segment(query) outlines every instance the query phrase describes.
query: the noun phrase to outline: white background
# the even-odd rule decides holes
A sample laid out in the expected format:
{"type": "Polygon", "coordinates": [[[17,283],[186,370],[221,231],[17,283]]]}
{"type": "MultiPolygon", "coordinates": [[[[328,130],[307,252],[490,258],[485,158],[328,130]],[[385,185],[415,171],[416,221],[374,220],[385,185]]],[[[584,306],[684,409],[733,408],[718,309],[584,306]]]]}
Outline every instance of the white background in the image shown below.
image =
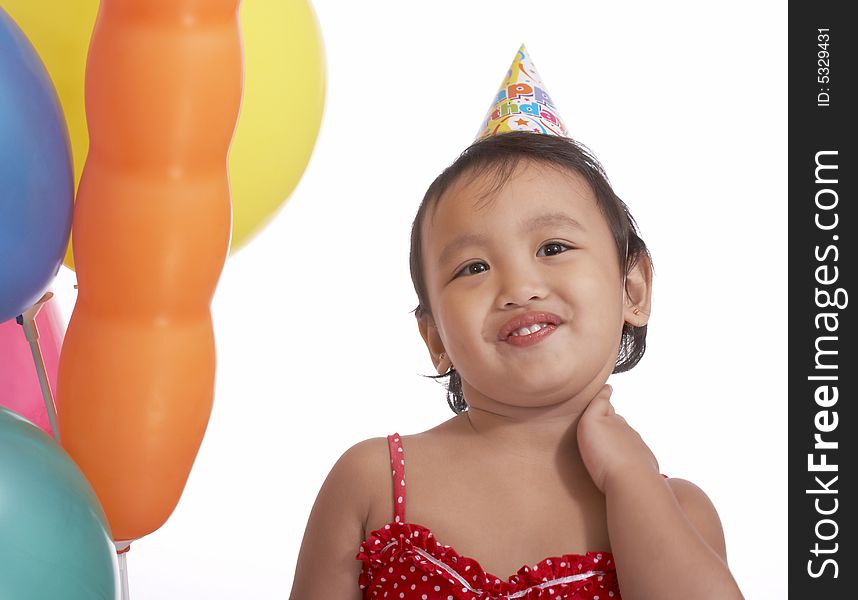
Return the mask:
{"type": "MultiPolygon", "coordinates": [[[[404,435],[423,431],[452,416],[439,385],[419,375],[433,372],[410,312],[416,302],[408,271],[409,226],[427,185],[472,140],[520,43],[525,43],[572,136],[588,145],[602,161],[618,193],[629,204],[656,263],[647,356],[632,372],[611,377],[615,404],[653,449],[664,473],[694,481],[708,493],[723,520],[731,568],[748,599],[786,598],[786,90],[786,6],[776,2],[533,2],[433,0],[423,3],[317,0],[315,6],[325,40],[328,65],[328,94],[324,122],[312,160],[298,189],[270,226],[227,262],[212,306],[218,349],[217,394],[207,433],[179,506],[163,528],[134,544],[128,558],[132,599],[287,598],[307,517],[321,483],[340,454],[357,441],[398,431],[404,435]]],[[[66,320],[74,304],[74,274],[63,267],[54,288],[66,320]]]]}

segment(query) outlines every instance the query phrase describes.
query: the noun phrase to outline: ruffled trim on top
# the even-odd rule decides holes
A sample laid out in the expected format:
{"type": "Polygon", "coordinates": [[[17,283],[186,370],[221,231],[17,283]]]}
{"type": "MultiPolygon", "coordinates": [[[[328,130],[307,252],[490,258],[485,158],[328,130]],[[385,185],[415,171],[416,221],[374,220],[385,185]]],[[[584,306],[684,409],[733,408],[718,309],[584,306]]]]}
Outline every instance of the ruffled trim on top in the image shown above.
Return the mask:
{"type": "Polygon", "coordinates": [[[439,543],[429,529],[419,524],[392,522],[370,534],[368,539],[361,544],[360,551],[355,558],[363,562],[358,584],[363,591],[374,583],[378,571],[384,568],[384,576],[394,562],[408,563],[430,575],[445,577],[451,584],[457,599],[468,600],[478,598],[482,600],[507,598],[531,600],[537,598],[598,598],[602,600],[619,600],[615,566],[610,552],[589,552],[585,554],[569,554],[544,559],[533,566],[524,566],[505,581],[483,569],[476,560],[458,554],[453,548],[439,543]]]}

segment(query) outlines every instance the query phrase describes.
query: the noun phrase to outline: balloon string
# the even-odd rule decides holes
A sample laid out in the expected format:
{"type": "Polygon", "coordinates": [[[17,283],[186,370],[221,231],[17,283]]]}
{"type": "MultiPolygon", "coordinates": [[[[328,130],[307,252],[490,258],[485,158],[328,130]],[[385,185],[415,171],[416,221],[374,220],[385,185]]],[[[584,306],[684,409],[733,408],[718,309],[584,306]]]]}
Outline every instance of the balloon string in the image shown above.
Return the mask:
{"type": "Polygon", "coordinates": [[[60,444],[60,438],[57,423],[56,407],[39,342],[39,333],[35,318],[45,303],[52,298],[53,294],[49,291],[32,307],[17,317],[16,322],[23,327],[25,336],[29,343],[40,384],[41,391],[44,399],[46,410],[55,441],[60,444]]]}
{"type": "Polygon", "coordinates": [[[126,558],[127,554],[127,550],[117,551],[118,564],[119,568],[121,589],[121,600],[130,600],[127,565],[126,558]]]}

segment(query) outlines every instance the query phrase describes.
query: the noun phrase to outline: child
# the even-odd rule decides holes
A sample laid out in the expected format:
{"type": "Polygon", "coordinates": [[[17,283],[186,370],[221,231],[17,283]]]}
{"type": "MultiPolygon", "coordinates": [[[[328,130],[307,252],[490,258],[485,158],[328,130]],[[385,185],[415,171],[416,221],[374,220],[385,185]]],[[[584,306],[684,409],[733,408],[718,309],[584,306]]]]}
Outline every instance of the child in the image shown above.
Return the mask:
{"type": "Polygon", "coordinates": [[[457,416],[421,434],[369,439],[350,448],[333,467],[312,510],[299,556],[291,598],[295,600],[380,598],[399,599],[620,599],[668,599],[742,598],[727,566],[724,539],[718,516],[705,494],[690,482],[662,477],[650,449],[610,404],[609,374],[631,369],[643,356],[651,296],[652,268],[649,254],[624,203],[614,194],[597,160],[569,138],[522,47],[480,137],[428,189],[412,229],[411,272],[418,299],[417,324],[438,374],[448,377],[448,402],[457,416]]]}

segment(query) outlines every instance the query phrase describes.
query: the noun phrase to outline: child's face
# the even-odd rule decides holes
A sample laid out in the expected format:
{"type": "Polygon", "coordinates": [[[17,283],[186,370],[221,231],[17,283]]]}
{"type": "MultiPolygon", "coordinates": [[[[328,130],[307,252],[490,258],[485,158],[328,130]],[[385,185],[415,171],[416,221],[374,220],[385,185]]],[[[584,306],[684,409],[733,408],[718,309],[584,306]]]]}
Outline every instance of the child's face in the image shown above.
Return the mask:
{"type": "Polygon", "coordinates": [[[600,388],[614,368],[624,320],[623,283],[613,236],[588,184],[576,174],[522,162],[502,189],[482,200],[481,196],[493,183],[492,175],[462,179],[449,189],[423,223],[423,267],[432,315],[420,328],[434,358],[444,351],[461,376],[467,402],[474,407],[491,400],[517,406],[544,406],[561,402],[587,390],[600,388]],[[543,327],[527,336],[521,326],[531,324],[543,327]]]}

